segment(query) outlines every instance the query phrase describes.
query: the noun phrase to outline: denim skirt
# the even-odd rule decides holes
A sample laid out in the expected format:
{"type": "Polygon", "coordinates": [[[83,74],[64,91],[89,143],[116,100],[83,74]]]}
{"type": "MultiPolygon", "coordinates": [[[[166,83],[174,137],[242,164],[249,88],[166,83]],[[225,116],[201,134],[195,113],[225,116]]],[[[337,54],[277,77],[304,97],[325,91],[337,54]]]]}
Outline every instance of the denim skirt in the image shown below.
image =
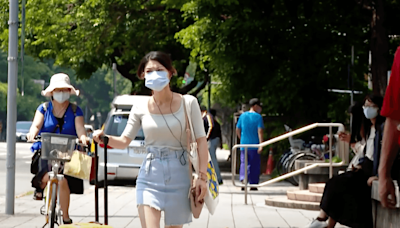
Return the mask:
{"type": "Polygon", "coordinates": [[[180,150],[172,150],[168,148],[152,147],[148,147],[147,150],[148,153],[146,159],[144,160],[140,169],[136,184],[137,206],[145,205],[160,211],[164,211],[165,226],[188,224],[192,221],[192,215],[188,195],[190,187],[190,182],[188,160],[186,151],[180,150]]]}

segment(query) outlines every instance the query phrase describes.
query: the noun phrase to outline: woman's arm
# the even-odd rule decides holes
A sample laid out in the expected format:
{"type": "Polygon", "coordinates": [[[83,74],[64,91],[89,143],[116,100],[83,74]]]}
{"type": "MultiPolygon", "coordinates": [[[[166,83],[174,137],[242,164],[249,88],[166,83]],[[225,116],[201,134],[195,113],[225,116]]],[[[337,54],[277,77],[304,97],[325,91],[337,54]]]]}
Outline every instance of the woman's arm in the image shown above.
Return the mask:
{"type": "Polygon", "coordinates": [[[206,137],[202,137],[195,140],[197,141],[199,157],[199,172],[205,173],[205,174],[207,173],[208,155],[209,151],[208,150],[208,145],[206,139],[206,137]]]}
{"type": "Polygon", "coordinates": [[[35,136],[37,136],[39,132],[43,125],[44,121],[44,116],[41,112],[37,110],[35,114],[34,119],[28,134],[27,135],[27,141],[29,142],[34,140],[35,136]]]}
{"type": "Polygon", "coordinates": [[[75,126],[76,132],[80,140],[81,139],[82,141],[82,136],[85,136],[85,141],[86,139],[86,130],[84,126],[84,120],[83,116],[78,116],[76,117],[75,118],[75,126]]]}
{"type": "MultiPolygon", "coordinates": [[[[109,138],[108,145],[111,147],[118,149],[123,149],[127,148],[132,140],[128,137],[123,135],[118,137],[116,136],[106,136],[109,138]]],[[[104,143],[101,139],[102,136],[105,136],[103,130],[95,130],[93,134],[93,140],[94,140],[98,143],[104,143]]]]}

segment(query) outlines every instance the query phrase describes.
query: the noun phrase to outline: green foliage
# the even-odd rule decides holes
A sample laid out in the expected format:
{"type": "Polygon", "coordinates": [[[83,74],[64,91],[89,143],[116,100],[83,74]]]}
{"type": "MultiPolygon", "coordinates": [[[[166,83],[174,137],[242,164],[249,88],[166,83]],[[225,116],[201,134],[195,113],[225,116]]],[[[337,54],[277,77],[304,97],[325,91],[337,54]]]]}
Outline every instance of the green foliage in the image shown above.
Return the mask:
{"type": "MultiPolygon", "coordinates": [[[[219,88],[219,96],[238,102],[245,102],[252,97],[261,97],[265,105],[264,112],[272,114],[290,115],[305,122],[316,121],[328,118],[329,104],[336,101],[339,95],[329,94],[327,90],[333,88],[347,89],[347,65],[350,61],[350,48],[351,44],[355,45],[357,51],[355,70],[359,72],[367,72],[367,67],[364,61],[360,63],[359,58],[366,58],[365,53],[362,49],[367,34],[363,30],[364,24],[358,23],[362,14],[355,4],[339,1],[324,2],[314,1],[312,15],[307,15],[306,4],[299,4],[296,15],[290,15],[291,8],[282,1],[269,2],[249,1],[233,1],[213,2],[211,8],[210,1],[187,1],[182,8],[185,19],[194,21],[193,23],[176,34],[177,40],[191,50],[191,56],[198,61],[200,68],[208,67],[208,71],[221,82],[223,88],[219,88]]],[[[356,77],[356,89],[366,90],[363,77],[356,77]]],[[[334,113],[330,115],[339,121],[343,121],[345,117],[343,113],[344,107],[340,106],[342,114],[334,113]]]]}
{"type": "MultiPolygon", "coordinates": [[[[75,72],[71,69],[66,68],[55,65],[53,60],[45,60],[42,62],[29,56],[25,56],[23,65],[24,73],[23,77],[21,76],[22,64],[19,64],[18,84],[17,95],[17,120],[32,120],[34,116],[36,108],[42,103],[49,99],[41,96],[41,90],[48,86],[51,76],[56,73],[62,72],[69,75],[72,83],[81,93],[79,97],[72,96],[71,101],[76,102],[83,110],[86,115],[87,112],[87,120],[98,112],[102,114],[102,121],[105,121],[105,118],[110,110],[110,105],[114,97],[113,90],[113,75],[112,70],[104,66],[98,70],[87,80],[83,80],[77,79],[75,72]],[[43,88],[41,84],[37,84],[32,80],[44,80],[45,84],[43,88]],[[22,82],[24,82],[24,96],[22,96],[22,82]]],[[[7,54],[0,51],[0,97],[4,102],[0,104],[0,121],[5,122],[7,115],[7,60],[7,54]]],[[[116,73],[117,87],[117,94],[129,94],[131,90],[131,85],[130,81],[116,73]]]]}
{"type": "MultiPolygon", "coordinates": [[[[332,157],[332,162],[334,163],[338,163],[342,161],[343,160],[339,157],[337,156],[333,156],[335,157],[332,157]]],[[[325,159],[325,163],[326,161],[328,164],[329,160],[330,159],[325,159]]]]}
{"type": "MultiPolygon", "coordinates": [[[[54,59],[56,65],[68,67],[75,71],[78,78],[87,79],[95,72],[104,65],[111,67],[112,63],[117,63],[119,72],[133,83],[140,81],[136,76],[136,69],[142,57],[150,51],[155,50],[164,51],[171,54],[179,74],[183,76],[185,67],[188,63],[189,52],[174,40],[174,34],[186,25],[181,18],[180,8],[168,7],[161,0],[149,1],[91,0],[89,1],[71,0],[33,0],[26,3],[26,32],[25,45],[27,54],[44,59],[54,59]]],[[[8,41],[8,28],[6,23],[1,23],[0,28],[0,38],[2,50],[6,50],[8,41]]],[[[7,2],[1,2],[0,7],[1,12],[8,12],[8,6],[7,2]]],[[[0,15],[1,21],[7,21],[8,14],[4,13],[0,15]]],[[[142,83],[132,88],[139,90],[144,87],[139,87],[142,83]]]]}

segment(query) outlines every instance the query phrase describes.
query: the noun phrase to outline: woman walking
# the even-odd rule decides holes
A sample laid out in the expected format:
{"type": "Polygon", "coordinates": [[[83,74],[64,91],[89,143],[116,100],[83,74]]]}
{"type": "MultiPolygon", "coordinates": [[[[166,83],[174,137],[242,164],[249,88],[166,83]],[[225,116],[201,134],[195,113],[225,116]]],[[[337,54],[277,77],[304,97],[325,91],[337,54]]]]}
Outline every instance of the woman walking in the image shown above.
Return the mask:
{"type": "MultiPolygon", "coordinates": [[[[176,73],[169,55],[158,51],[147,54],[140,62],[137,74],[140,79],[145,79],[145,86],[152,90],[152,95],[146,103],[133,105],[126,128],[120,137],[109,136],[109,145],[115,148],[126,148],[142,127],[145,137],[147,156],[142,165],[137,180],[137,204],[142,228],[153,228],[160,227],[161,211],[164,211],[164,218],[166,227],[173,228],[179,228],[192,221],[192,217],[188,195],[191,183],[188,172],[189,158],[186,150],[187,142],[185,108],[190,112],[194,131],[198,145],[199,159],[199,179],[195,183],[196,193],[198,201],[202,200],[206,193],[206,171],[208,159],[208,147],[199,105],[195,97],[187,95],[183,96],[171,91],[169,84],[171,77],[176,73]]],[[[101,142],[102,130],[97,130],[93,135],[94,141],[101,142]]]]}

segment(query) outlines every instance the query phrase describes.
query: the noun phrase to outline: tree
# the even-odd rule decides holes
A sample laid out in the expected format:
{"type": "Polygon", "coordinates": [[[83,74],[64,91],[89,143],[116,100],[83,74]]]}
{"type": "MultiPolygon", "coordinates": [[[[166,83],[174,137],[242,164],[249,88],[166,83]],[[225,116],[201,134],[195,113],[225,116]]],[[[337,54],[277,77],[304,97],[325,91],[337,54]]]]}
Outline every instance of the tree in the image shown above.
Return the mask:
{"type": "MultiPolygon", "coordinates": [[[[171,54],[174,64],[178,71],[178,75],[183,76],[186,66],[189,62],[189,52],[174,40],[174,34],[187,24],[181,18],[181,13],[178,8],[168,7],[160,0],[148,1],[94,0],[90,1],[74,0],[56,0],[52,1],[38,0],[27,1],[26,10],[26,34],[25,45],[27,54],[43,59],[48,58],[55,59],[55,64],[71,68],[75,71],[78,78],[87,79],[104,64],[111,68],[112,63],[117,63],[117,69],[121,74],[132,82],[132,87],[138,89],[134,84],[139,81],[135,73],[140,60],[148,52],[154,50],[160,50],[171,54]]],[[[3,50],[6,49],[8,29],[6,24],[0,24],[0,30],[3,50]]],[[[185,93],[198,85],[196,80],[185,88],[173,88],[180,92],[185,93]]],[[[0,9],[4,12],[8,12],[8,6],[5,2],[0,4],[0,9]]],[[[2,19],[9,15],[3,14],[2,19]]]]}
{"type": "MultiPolygon", "coordinates": [[[[36,109],[40,103],[46,101],[46,98],[42,97],[40,93],[42,89],[42,85],[33,83],[33,80],[36,79],[48,78],[52,75],[52,71],[48,68],[46,64],[36,60],[29,56],[25,56],[24,73],[23,78],[21,75],[21,66],[20,64],[18,75],[17,103],[17,120],[32,120],[36,109]],[[24,81],[24,96],[22,96],[22,81],[24,81]]],[[[3,52],[0,52],[0,82],[2,86],[1,92],[1,97],[4,102],[0,103],[0,120],[5,124],[7,116],[7,90],[8,74],[7,54],[3,52]]]]}
{"type": "Polygon", "coordinates": [[[390,68],[388,63],[389,57],[389,36],[392,31],[392,35],[400,34],[400,30],[399,27],[395,21],[400,19],[398,12],[400,9],[400,4],[395,1],[373,0],[355,0],[367,13],[369,17],[365,19],[370,22],[371,35],[370,40],[370,45],[372,61],[371,66],[371,71],[373,86],[373,93],[384,96],[387,84],[387,72],[390,68]]]}
{"type": "MultiPolygon", "coordinates": [[[[195,1],[187,1],[182,7],[185,19],[195,21],[190,25],[177,33],[176,38],[187,48],[191,49],[191,57],[195,59],[203,69],[207,69],[213,78],[220,80],[224,86],[222,92],[234,102],[245,102],[252,97],[260,96],[266,104],[266,112],[274,115],[285,116],[288,122],[305,123],[326,120],[333,117],[337,117],[336,121],[344,121],[346,106],[339,105],[341,114],[328,116],[330,105],[338,102],[343,103],[340,95],[329,93],[327,89],[347,89],[347,67],[350,62],[351,45],[355,46],[357,53],[353,76],[362,75],[368,71],[367,64],[368,54],[364,42],[368,36],[368,31],[363,23],[363,14],[356,3],[343,0],[321,1],[250,1],[224,0],[218,1],[199,0],[195,1]]],[[[356,77],[355,89],[366,91],[366,84],[363,77],[356,77]]],[[[348,106],[350,98],[345,100],[348,106]]]]}

